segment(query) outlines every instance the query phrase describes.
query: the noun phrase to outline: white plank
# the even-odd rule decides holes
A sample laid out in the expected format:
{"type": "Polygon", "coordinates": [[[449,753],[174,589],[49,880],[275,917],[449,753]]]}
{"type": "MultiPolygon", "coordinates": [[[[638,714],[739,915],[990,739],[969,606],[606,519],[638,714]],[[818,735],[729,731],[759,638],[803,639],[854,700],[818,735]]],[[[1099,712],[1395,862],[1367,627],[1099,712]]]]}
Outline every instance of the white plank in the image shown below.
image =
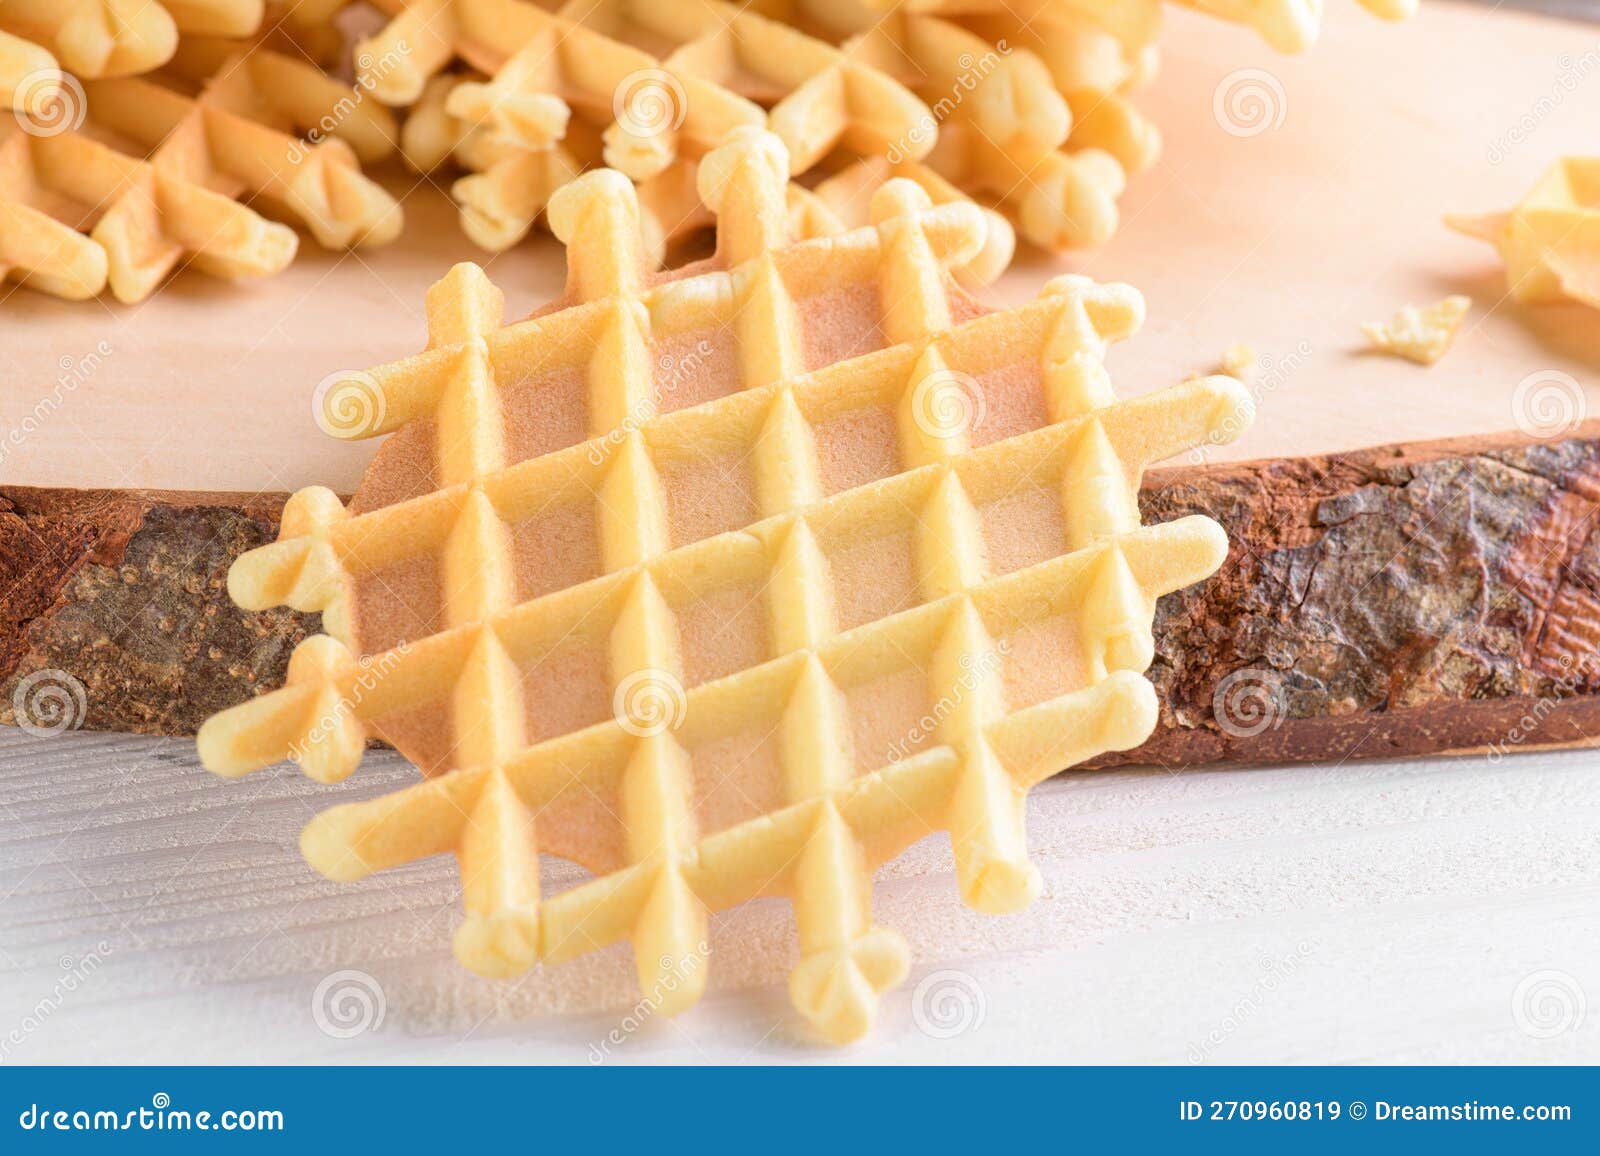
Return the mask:
{"type": "MultiPolygon", "coordinates": [[[[1029,913],[996,919],[960,906],[944,841],[928,840],[879,875],[878,918],[908,936],[916,962],[911,982],[889,996],[875,1036],[838,1057],[854,1061],[1409,1061],[1575,1061],[1600,1059],[1600,1008],[1576,1020],[1576,1002],[1600,994],[1600,754],[1574,753],[1229,771],[1125,771],[1062,776],[1035,793],[1029,818],[1046,894],[1029,913]],[[949,971],[934,986],[983,1020],[947,1039],[918,1026],[919,981],[949,971]],[[1545,1011],[1571,1026],[1545,1039],[1522,1030],[1512,1004],[1520,982],[1542,971],[1558,971],[1545,1011]]],[[[0,742],[0,1052],[18,1062],[93,1060],[467,1062],[812,1061],[836,1057],[799,1032],[782,983],[793,953],[786,906],[758,903],[718,920],[711,995],[677,1022],[653,1019],[601,1053],[597,1047],[637,1004],[628,955],[619,950],[501,984],[467,975],[450,958],[450,934],[459,917],[453,865],[437,859],[346,887],[321,880],[298,859],[296,833],[315,808],[392,789],[413,773],[395,757],[373,756],[348,785],[322,789],[283,767],[234,784],[206,776],[186,742],[71,734],[44,740],[7,732],[0,742]],[[383,992],[383,1023],[346,1040],[323,1033],[312,1010],[318,983],[345,968],[367,973],[383,992]],[[63,961],[100,957],[86,981],[63,993],[63,961]]]]}

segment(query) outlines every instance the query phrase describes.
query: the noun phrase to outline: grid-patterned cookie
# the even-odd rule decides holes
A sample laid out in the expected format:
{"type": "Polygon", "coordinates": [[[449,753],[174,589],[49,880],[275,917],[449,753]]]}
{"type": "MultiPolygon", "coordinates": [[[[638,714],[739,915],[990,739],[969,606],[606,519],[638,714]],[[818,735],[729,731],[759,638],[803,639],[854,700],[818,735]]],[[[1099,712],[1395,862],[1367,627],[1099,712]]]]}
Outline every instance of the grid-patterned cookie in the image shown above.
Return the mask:
{"type": "MultiPolygon", "coordinates": [[[[953,13],[949,20],[914,5],[883,13],[866,0],[759,0],[748,8],[732,8],[712,0],[570,0],[558,10],[559,30],[541,32],[503,62],[466,36],[461,52],[495,79],[452,81],[419,130],[412,160],[453,154],[473,173],[456,187],[469,233],[490,247],[501,248],[523,237],[550,193],[596,153],[637,179],[667,175],[697,148],[680,149],[680,136],[708,140],[682,123],[704,109],[707,123],[736,116],[741,97],[772,107],[768,124],[790,143],[800,175],[828,157],[826,168],[844,168],[816,190],[834,214],[851,225],[865,219],[865,191],[894,176],[914,180],[938,203],[977,196],[999,208],[987,247],[966,273],[976,283],[994,278],[1010,259],[1014,230],[1044,248],[1062,250],[1102,244],[1115,230],[1125,177],[1151,165],[1160,151],[1159,134],[1128,98],[1154,75],[1160,7],[1152,0],[1132,4],[958,0],[926,6],[953,13]],[[553,100],[578,53],[611,65],[582,69],[589,85],[576,99],[597,109],[605,147],[566,149],[556,144],[567,105],[553,100]],[[842,128],[840,92],[847,93],[871,78],[879,123],[842,128]],[[899,82],[922,102],[895,101],[885,78],[899,82]],[[634,119],[621,112],[636,98],[649,115],[634,119]],[[792,61],[798,66],[764,73],[762,61],[792,61]],[[633,45],[664,53],[658,67],[633,45]],[[840,86],[841,60],[854,67],[840,86]],[[649,131],[623,132],[628,119],[649,131]]],[[[499,24],[471,15],[492,0],[414,0],[396,30],[437,25],[445,11],[455,26],[504,44],[508,28],[539,24],[518,0],[493,0],[499,24]]],[[[1204,10],[1257,27],[1273,44],[1294,51],[1314,40],[1321,8],[1292,1],[1212,5],[1195,1],[1204,10]]],[[[1407,14],[1411,0],[1373,0],[1369,7],[1391,18],[1407,14]]],[[[668,179],[680,189],[693,183],[674,173],[668,179]]]]}
{"type": "Polygon", "coordinates": [[[494,79],[484,84],[470,84],[451,95],[456,115],[530,148],[559,141],[567,116],[575,114],[603,130],[606,164],[638,180],[660,173],[678,154],[700,155],[719,144],[733,127],[766,125],[784,140],[796,172],[806,171],[841,141],[869,151],[889,147],[926,109],[899,85],[823,43],[719,0],[578,0],[552,12],[522,0],[384,0],[383,7],[400,13],[389,26],[358,46],[358,60],[381,59],[407,43],[406,65],[381,76],[363,66],[363,76],[381,100],[405,106],[420,98],[426,79],[458,58],[494,79]],[[735,93],[735,85],[770,99],[772,112],[735,93]],[[662,46],[662,57],[637,46],[646,43],[662,46]]]}
{"type": "MultiPolygon", "coordinates": [[[[574,265],[577,305],[502,328],[498,295],[473,267],[459,267],[430,296],[430,351],[357,379],[384,412],[352,433],[402,428],[375,461],[350,511],[325,489],[302,491],[286,510],[280,541],[239,559],[229,585],[242,604],[321,608],[328,631],[296,650],[288,686],[210,720],[199,741],[207,766],[235,775],[291,754],[321,780],[349,774],[372,733],[387,737],[432,774],[425,784],[372,803],[332,809],[308,826],[302,847],[316,867],[341,880],[436,852],[458,855],[469,915],[455,946],[468,966],[495,976],[631,938],[643,983],[672,1012],[695,1001],[709,914],[758,894],[787,894],[795,904],[802,956],[791,983],[796,1004],[830,1040],[854,1039],[870,1026],[879,993],[905,973],[904,943],[870,921],[870,870],[931,829],[951,832],[964,897],[986,911],[1024,906],[1039,886],[1025,853],[1022,801],[1029,786],[1067,764],[1142,741],[1155,721],[1154,693],[1138,674],[1151,659],[1154,599],[1214,570],[1226,547],[1220,529],[1203,517],[1141,529],[1135,495],[1145,465],[1192,444],[1229,439],[1249,419],[1249,398],[1231,378],[1208,378],[1130,402],[1116,402],[1101,362],[1106,341],[1136,327],[1142,306],[1132,289],[1063,278],[1030,305],[979,314],[941,271],[979,226],[970,206],[933,207],[914,185],[896,181],[877,195],[875,228],[776,249],[762,240],[782,216],[780,146],[767,137],[744,139],[707,157],[704,189],[735,257],[728,271],[618,292],[634,260],[574,265]],[[819,303],[848,313],[870,295],[882,348],[813,370],[806,348],[819,303]],[[559,411],[566,387],[588,398],[590,438],[561,448],[519,441],[518,421],[559,411]],[[685,360],[652,358],[658,321],[700,356],[674,389],[701,374],[739,387],[685,407],[667,399],[685,360]],[[538,851],[574,859],[600,878],[548,900],[539,895],[538,851]]],[[[558,232],[586,238],[583,221],[616,220],[630,200],[627,182],[596,173],[563,190],[552,209],[558,232]]],[[[322,400],[330,426],[347,417],[331,394],[322,400]]]]}
{"type": "MultiPolygon", "coordinates": [[[[379,549],[395,525],[435,525],[454,628],[359,662],[333,639],[312,640],[295,657],[290,686],[208,726],[201,752],[213,768],[234,772],[294,750],[314,773],[330,777],[353,767],[371,725],[404,718],[403,748],[443,734],[452,771],[383,801],[333,809],[310,825],[302,844],[314,866],[341,880],[447,849],[459,855],[470,916],[456,942],[464,963],[495,976],[632,937],[645,991],[659,991],[706,940],[706,913],[758,894],[787,894],[795,901],[803,957],[792,983],[796,1003],[830,1039],[852,1039],[869,1027],[878,992],[904,974],[904,946],[871,923],[866,896],[870,869],[931,829],[951,831],[965,898],[985,910],[1015,910],[1038,886],[1023,849],[1021,798],[1029,785],[1085,756],[1138,743],[1154,723],[1154,694],[1134,673],[1150,661],[1153,600],[1210,572],[1224,552],[1220,531],[1204,518],[1139,530],[1131,499],[1144,461],[1223,433],[1248,405],[1227,379],[1190,383],[1171,394],[1107,406],[1096,360],[1074,360],[1067,319],[1083,306],[1070,288],[1036,307],[975,319],[925,348],[895,348],[814,375],[666,416],[655,425],[465,486],[448,512],[395,506],[387,528],[368,521],[357,549],[379,549]],[[1034,364],[1054,372],[1058,405],[1080,416],[973,450],[916,422],[917,383],[1037,341],[1034,364]],[[506,522],[564,491],[587,490],[618,559],[639,558],[600,578],[519,603],[506,522]],[[787,512],[659,554],[674,538],[674,487],[655,464],[699,443],[730,444],[769,485],[763,501],[787,512]],[[866,393],[902,418],[899,444],[922,449],[924,466],[808,503],[828,485],[814,419],[866,393]],[[540,904],[536,849],[578,860],[602,878],[540,904]],[[728,674],[706,661],[746,647],[713,640],[754,603],[766,644],[728,674]]],[[[283,555],[243,563],[237,590],[282,567],[283,555]]],[[[316,516],[310,495],[286,528],[300,534],[316,516]]],[[[693,985],[660,1010],[693,1002],[693,985]]],[[[347,550],[329,534],[313,550],[347,550]]]]}
{"type": "Polygon", "coordinates": [[[878,12],[862,0],[757,0],[757,9],[841,45],[855,59],[869,62],[908,86],[930,108],[930,116],[881,157],[901,174],[927,185],[923,172],[1000,207],[1027,240],[1050,250],[1076,249],[1103,243],[1115,230],[1126,175],[1149,167],[1159,153],[1159,133],[1130,103],[1127,93],[1147,81],[1154,68],[1154,44],[1148,39],[1129,45],[1071,8],[1055,8],[1025,22],[1007,9],[965,22],[906,10],[878,12]],[[917,163],[909,146],[922,144],[927,160],[917,163]]]}
{"type": "MultiPolygon", "coordinates": [[[[385,100],[414,106],[403,137],[406,158],[424,172],[451,156],[471,173],[453,186],[468,234],[489,249],[503,249],[524,237],[555,190],[585,168],[608,164],[652,189],[643,198],[647,206],[695,185],[694,162],[736,126],[766,126],[788,147],[794,176],[860,158],[897,157],[899,175],[925,180],[935,200],[968,199],[917,162],[933,145],[930,110],[905,87],[862,58],[779,21],[719,0],[573,0],[552,13],[524,0],[393,0],[384,5],[401,15],[359,48],[363,59],[392,57],[400,43],[425,45],[407,52],[407,67],[362,80],[385,100]],[[437,73],[454,58],[468,63],[477,73],[437,73]]],[[[1008,263],[1014,243],[1010,227],[994,217],[996,230],[966,271],[969,281],[990,281],[1008,263]]],[[[652,240],[670,238],[705,220],[704,209],[688,208],[653,224],[652,240]]],[[[845,207],[855,224],[865,220],[865,200],[845,207]]]]}
{"type": "Polygon", "coordinates": [[[383,244],[399,234],[402,210],[389,194],[363,174],[360,165],[392,153],[397,133],[391,114],[302,60],[252,43],[198,37],[187,38],[158,75],[86,81],[47,124],[21,117],[0,125],[0,274],[61,297],[92,298],[107,286],[123,302],[143,301],[180,264],[225,277],[271,274],[287,266],[299,244],[295,232],[240,202],[262,203],[305,225],[321,243],[333,247],[383,244]]]}
{"type": "MultiPolygon", "coordinates": [[[[656,417],[790,379],[875,350],[920,340],[981,311],[945,271],[977,248],[983,224],[970,204],[934,207],[907,185],[879,194],[877,226],[822,240],[789,244],[783,145],[771,134],[751,130],[704,158],[700,195],[717,211],[718,251],[711,261],[652,276],[640,242],[636,190],[613,171],[589,173],[557,194],[552,223],[568,247],[568,290],[560,301],[527,320],[501,327],[499,297],[474,266],[460,266],[430,293],[430,345],[426,353],[337,382],[321,397],[323,427],[344,438],[393,432],[352,504],[356,518],[334,517],[327,542],[337,555],[355,549],[402,507],[417,526],[454,505],[460,488],[491,472],[557,469],[592,437],[617,445],[656,417]],[[463,361],[478,356],[481,342],[497,389],[476,402],[460,395],[463,361]],[[493,413],[494,437],[478,433],[475,421],[493,413]]],[[[394,592],[417,584],[379,565],[369,586],[326,581],[303,540],[281,543],[260,557],[263,584],[250,594],[247,564],[235,580],[245,601],[289,600],[322,612],[327,630],[367,653],[388,648],[389,639],[359,621],[415,621],[419,611],[396,604],[394,592]]],[[[543,580],[584,563],[577,551],[520,567],[543,580]]],[[[1133,305],[1122,299],[1098,318],[1114,334],[1133,325],[1133,305]]],[[[518,529],[521,553],[561,528],[545,518],[518,529]]],[[[436,624],[441,607],[420,611],[421,624],[436,624]]],[[[412,541],[430,547],[443,545],[424,532],[412,541]]],[[[370,573],[352,555],[353,577],[370,573]]],[[[322,495],[303,508],[322,509],[322,495]]]]}
{"type": "MultiPolygon", "coordinates": [[[[479,245],[494,252],[510,247],[525,237],[557,191],[588,170],[603,166],[604,142],[601,130],[585,120],[569,120],[561,141],[546,148],[529,148],[485,128],[473,128],[447,110],[454,91],[475,82],[471,74],[449,73],[432,78],[408,114],[402,130],[402,148],[410,162],[421,171],[432,171],[450,157],[471,174],[454,181],[450,192],[460,207],[462,228],[479,245]]],[[[640,226],[645,250],[653,265],[662,264],[672,243],[715,224],[715,216],[698,195],[699,160],[680,156],[658,174],[636,182],[640,226]]],[[[831,198],[826,199],[793,182],[786,191],[792,239],[806,239],[839,233],[846,227],[831,198]]],[[[982,265],[987,278],[997,274],[1010,260],[1010,245],[982,265]]]]}

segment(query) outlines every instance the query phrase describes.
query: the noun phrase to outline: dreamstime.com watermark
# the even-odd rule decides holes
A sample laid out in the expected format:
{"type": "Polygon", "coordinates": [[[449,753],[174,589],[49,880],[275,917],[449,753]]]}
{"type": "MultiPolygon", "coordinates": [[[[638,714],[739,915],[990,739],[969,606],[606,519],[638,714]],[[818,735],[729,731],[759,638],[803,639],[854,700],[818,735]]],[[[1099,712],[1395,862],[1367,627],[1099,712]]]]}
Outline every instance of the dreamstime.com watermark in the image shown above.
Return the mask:
{"type": "Polygon", "coordinates": [[[1506,731],[1499,740],[1489,743],[1485,756],[1492,765],[1520,747],[1535,740],[1546,719],[1555,711],[1562,700],[1573,697],[1595,683],[1600,670],[1594,658],[1575,659],[1570,653],[1561,653],[1558,658],[1560,673],[1550,677],[1551,690],[1541,695],[1506,731]]]}
{"type": "Polygon", "coordinates": [[[12,705],[15,726],[34,738],[48,738],[81,728],[87,719],[88,705],[85,686],[75,675],[57,668],[43,668],[29,673],[18,680],[13,692],[12,705]]]}
{"type": "Polygon", "coordinates": [[[1010,648],[1010,641],[1003,639],[992,649],[986,650],[976,656],[970,653],[962,653],[959,663],[962,672],[953,687],[937,701],[929,711],[918,718],[901,738],[892,743],[887,753],[887,764],[894,766],[913,754],[976,689],[985,678],[999,671],[1010,648]]]}
{"type": "Polygon", "coordinates": [[[363,655],[356,663],[358,673],[349,693],[339,697],[332,709],[319,716],[298,740],[290,744],[289,755],[295,762],[301,762],[318,746],[347,725],[349,719],[360,707],[366,698],[401,662],[410,650],[409,642],[402,641],[393,649],[377,655],[363,655]]]}
{"type": "Polygon", "coordinates": [[[326,975],[317,985],[311,997],[312,1020],[324,1034],[335,1039],[351,1039],[380,1028],[386,1015],[387,1003],[384,989],[377,979],[369,973],[354,969],[343,969],[326,975]]]}
{"type": "Polygon", "coordinates": [[[714,351],[709,341],[701,338],[691,350],[682,354],[662,354],[658,359],[650,394],[634,404],[621,422],[602,437],[591,441],[587,454],[590,464],[597,467],[603,465],[609,452],[659,415],[662,401],[675,395],[680,388],[697,377],[714,351]]]}
{"type": "Polygon", "coordinates": [[[1550,1039],[1580,1029],[1587,1015],[1587,996],[1582,984],[1573,976],[1565,971],[1546,969],[1531,973],[1519,982],[1511,997],[1511,1015],[1518,1029],[1532,1039],[1550,1039]]]}
{"type": "Polygon", "coordinates": [[[1207,1062],[1215,1050],[1257,1015],[1265,1002],[1299,971],[1320,946],[1316,940],[1300,940],[1292,952],[1281,955],[1266,951],[1260,952],[1256,961],[1258,973],[1248,992],[1237,1001],[1232,1009],[1199,1041],[1191,1042],[1187,1053],[1190,1064],[1201,1064],[1207,1062]]]}
{"type": "Polygon", "coordinates": [[[27,1012],[0,1037],[0,1063],[5,1062],[29,1037],[43,1028],[47,1022],[67,1001],[75,992],[82,988],[99,969],[112,952],[111,946],[103,939],[81,957],[63,956],[59,962],[61,973],[52,986],[27,1012]]]}
{"type": "Polygon", "coordinates": [[[988,1005],[986,993],[975,977],[966,972],[954,969],[943,969],[929,974],[919,982],[912,995],[912,1017],[917,1029],[932,1039],[949,1040],[981,1029],[987,1017],[988,1005]]]}
{"type": "Polygon", "coordinates": [[[589,1046],[589,1063],[597,1066],[606,1062],[611,1056],[612,1050],[625,1044],[629,1038],[644,1027],[659,1011],[668,998],[705,969],[710,950],[709,944],[702,941],[690,952],[680,957],[664,956],[660,957],[657,977],[651,988],[604,1037],[589,1046]]]}
{"type": "Polygon", "coordinates": [[[1216,122],[1228,135],[1240,138],[1252,138],[1276,130],[1285,123],[1288,107],[1287,94],[1282,83],[1273,73],[1261,68],[1248,67],[1232,71],[1221,79],[1213,92],[1213,115],[1216,122]]]}
{"type": "Polygon", "coordinates": [[[1253,738],[1281,726],[1287,707],[1283,676],[1278,671],[1262,667],[1247,667],[1232,672],[1219,681],[1212,696],[1213,716],[1219,728],[1232,737],[1244,739],[1253,738]]]}
{"type": "Polygon", "coordinates": [[[1506,130],[1492,139],[1486,147],[1486,156],[1491,165],[1500,165],[1513,150],[1528,140],[1546,120],[1558,110],[1583,84],[1600,71],[1600,41],[1596,46],[1576,57],[1564,55],[1556,60],[1558,70],[1550,88],[1535,99],[1506,130]]]}
{"type": "Polygon", "coordinates": [[[298,164],[324,140],[336,134],[339,127],[364,104],[368,94],[385,80],[411,53],[409,42],[401,38],[379,58],[368,52],[360,53],[356,60],[357,69],[354,83],[350,90],[331,106],[314,124],[305,127],[301,135],[295,138],[288,149],[287,158],[291,164],[298,164]]]}
{"type": "Polygon", "coordinates": [[[88,353],[78,357],[63,355],[58,361],[58,373],[53,390],[38,400],[26,414],[0,438],[0,465],[4,464],[12,451],[20,447],[58,412],[73,393],[93,377],[114,350],[109,342],[101,340],[88,353]]]}
{"type": "Polygon", "coordinates": [[[1010,55],[1012,50],[1005,39],[1000,39],[979,58],[970,53],[961,53],[956,62],[958,72],[947,94],[939,98],[931,107],[929,113],[923,116],[886,151],[886,160],[895,165],[924,156],[937,138],[939,125],[945,123],[964,103],[969,94],[998,67],[1001,60],[1010,55]]]}
{"type": "Polygon", "coordinates": [[[1249,426],[1255,411],[1259,410],[1266,399],[1283,387],[1312,355],[1312,345],[1302,339],[1289,354],[1276,357],[1266,353],[1260,356],[1244,384],[1251,399],[1250,407],[1240,406],[1232,410],[1208,432],[1204,440],[1189,451],[1190,464],[1197,465],[1204,463],[1213,447],[1232,443],[1249,426]]]}
{"type": "Polygon", "coordinates": [[[18,1125],[23,1131],[52,1132],[96,1132],[285,1131],[284,1112],[275,1109],[229,1108],[214,1112],[208,1109],[173,1109],[171,1095],[158,1091],[151,1098],[150,1105],[121,1111],[106,1109],[58,1109],[33,1102],[18,1114],[18,1125]]]}

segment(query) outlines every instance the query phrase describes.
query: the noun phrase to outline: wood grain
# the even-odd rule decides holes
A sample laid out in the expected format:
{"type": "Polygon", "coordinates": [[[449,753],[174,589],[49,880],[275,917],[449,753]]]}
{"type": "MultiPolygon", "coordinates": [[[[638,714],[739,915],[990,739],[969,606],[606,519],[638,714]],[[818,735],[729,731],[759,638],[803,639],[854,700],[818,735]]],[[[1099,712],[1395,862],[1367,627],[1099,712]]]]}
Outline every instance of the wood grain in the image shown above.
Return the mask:
{"type": "MultiPolygon", "coordinates": [[[[1384,442],[1482,434],[1514,427],[1516,385],[1536,371],[1568,374],[1600,415],[1600,329],[1582,306],[1525,306],[1506,299],[1504,271],[1491,247],[1446,229],[1441,214],[1497,211],[1516,204],[1555,156],[1595,150],[1593,74],[1568,91],[1597,49],[1597,29],[1515,12],[1428,0],[1411,22],[1376,21],[1351,0],[1326,5],[1326,30],[1313,50],[1285,58],[1248,30],[1167,4],[1159,78],[1132,98],[1162,131],[1165,151],[1154,168],[1130,178],[1117,235],[1101,249],[1058,256],[1025,249],[988,297],[1001,305],[1031,300],[1049,278],[1068,272],[1135,285],[1149,302],[1144,330],[1111,350],[1107,363],[1120,396],[1131,396],[1211,370],[1229,344],[1248,341],[1263,357],[1257,421],[1245,437],[1217,452],[1228,460],[1340,452],[1384,442]],[[1473,296],[1475,306],[1448,357],[1431,369],[1367,354],[1359,325],[1456,292],[1473,296]],[[1251,83],[1267,101],[1263,124],[1233,124],[1217,108],[1251,83]]],[[[375,446],[329,439],[315,424],[310,401],[320,380],[415,354],[426,344],[425,291],[457,261],[478,261],[507,295],[507,317],[521,317],[560,293],[565,277],[561,247],[542,233],[506,253],[486,254],[461,233],[446,171],[426,180],[396,168],[376,174],[405,207],[406,233],[394,246],[335,254],[307,241],[293,265],[277,278],[228,284],[190,272],[138,307],[63,302],[7,285],[0,296],[0,480],[13,485],[266,491],[320,484],[351,493],[375,446]]]]}
{"type": "MultiPolygon", "coordinates": [[[[1600,1057],[1600,918],[1600,779],[1589,751],[1241,770],[1112,769],[1063,775],[1036,788],[1027,802],[1029,844],[1045,886],[1028,912],[995,918],[962,906],[945,839],[928,838],[876,873],[874,918],[906,935],[915,963],[908,981],[888,994],[874,1036],[844,1053],[818,1046],[798,1028],[785,991],[793,929],[787,903],[761,900],[714,918],[708,996],[680,1018],[640,1016],[633,960],[625,945],[504,982],[471,975],[450,954],[460,906],[456,864],[443,855],[349,885],[324,880],[301,861],[296,837],[312,813],[413,783],[415,772],[392,752],[374,752],[349,781],[325,787],[284,766],[235,782],[206,775],[183,740],[77,733],[42,739],[0,730],[0,1057],[6,1062],[590,1063],[613,1031],[622,1032],[604,1062],[1228,1063],[1593,1062],[1600,1057]],[[324,1032],[333,984],[367,983],[385,1012],[324,1032]],[[92,958],[96,970],[72,991],[63,978],[92,958]]],[[[572,866],[549,860],[545,886],[552,893],[582,877],[572,866]]]]}
{"type": "MultiPolygon", "coordinates": [[[[1151,672],[1165,705],[1156,735],[1143,747],[1104,761],[1185,765],[1383,757],[1462,749],[1584,744],[1600,735],[1600,553],[1594,525],[1600,496],[1599,421],[1549,443],[1514,435],[1389,446],[1346,454],[1171,469],[1147,477],[1140,499],[1147,522],[1203,512],[1221,521],[1231,537],[1230,557],[1216,578],[1163,599],[1157,613],[1158,656],[1151,672]]],[[[233,557],[273,537],[283,496],[12,488],[0,495],[0,721],[17,722],[19,682],[38,670],[62,670],[83,685],[88,729],[190,736],[208,714],[280,684],[292,647],[317,625],[315,617],[282,610],[246,614],[229,603],[224,582],[233,557]]]]}

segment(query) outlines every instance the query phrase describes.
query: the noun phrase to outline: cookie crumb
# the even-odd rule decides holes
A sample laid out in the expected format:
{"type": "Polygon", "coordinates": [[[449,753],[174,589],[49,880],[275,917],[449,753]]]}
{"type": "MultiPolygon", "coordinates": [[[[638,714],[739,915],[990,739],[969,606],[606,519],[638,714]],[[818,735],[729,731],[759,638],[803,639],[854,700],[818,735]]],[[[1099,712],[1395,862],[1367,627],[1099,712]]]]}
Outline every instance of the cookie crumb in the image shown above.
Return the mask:
{"type": "Polygon", "coordinates": [[[1422,365],[1431,365],[1438,361],[1449,348],[1471,305],[1471,299],[1463,295],[1452,295],[1432,305],[1423,307],[1407,306],[1398,311],[1389,323],[1363,323],[1362,331],[1374,348],[1382,352],[1406,358],[1422,365]]]}

